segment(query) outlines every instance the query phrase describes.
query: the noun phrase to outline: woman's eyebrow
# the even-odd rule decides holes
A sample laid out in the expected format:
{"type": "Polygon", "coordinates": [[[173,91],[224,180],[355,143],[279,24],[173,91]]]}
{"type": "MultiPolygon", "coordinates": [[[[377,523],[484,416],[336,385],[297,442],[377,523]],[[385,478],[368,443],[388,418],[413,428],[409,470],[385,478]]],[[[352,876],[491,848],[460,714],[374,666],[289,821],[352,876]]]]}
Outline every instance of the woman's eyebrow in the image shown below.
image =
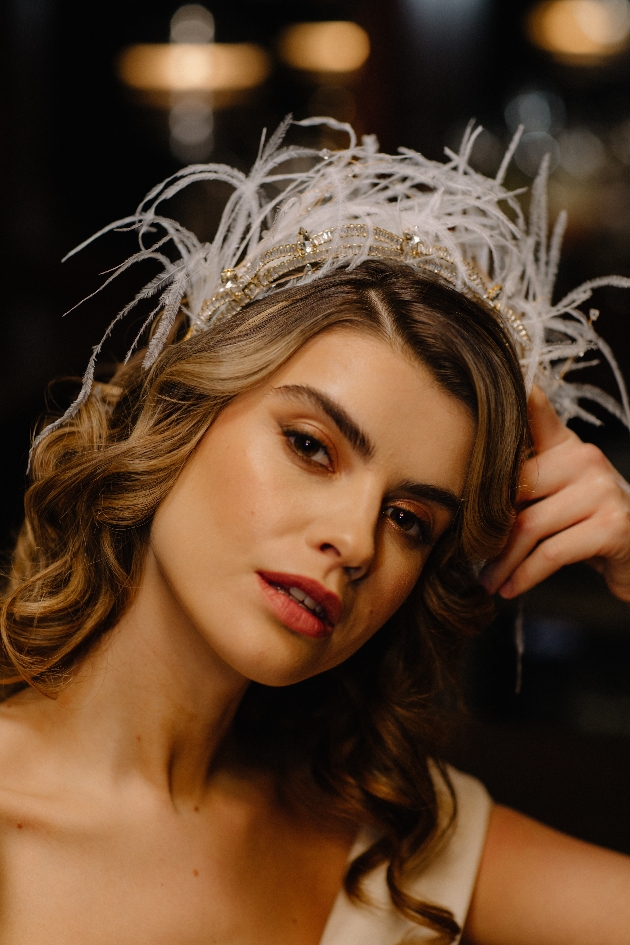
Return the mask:
{"type": "Polygon", "coordinates": [[[318,390],[306,385],[284,385],[272,389],[284,396],[305,401],[321,409],[335,424],[341,433],[357,453],[367,460],[374,455],[375,448],[369,437],[351,417],[342,406],[318,390]]]}
{"type": "Polygon", "coordinates": [[[412,481],[405,481],[398,486],[395,491],[394,497],[403,497],[407,496],[433,502],[443,507],[454,515],[459,511],[461,505],[462,499],[449,490],[429,484],[412,481]]]}

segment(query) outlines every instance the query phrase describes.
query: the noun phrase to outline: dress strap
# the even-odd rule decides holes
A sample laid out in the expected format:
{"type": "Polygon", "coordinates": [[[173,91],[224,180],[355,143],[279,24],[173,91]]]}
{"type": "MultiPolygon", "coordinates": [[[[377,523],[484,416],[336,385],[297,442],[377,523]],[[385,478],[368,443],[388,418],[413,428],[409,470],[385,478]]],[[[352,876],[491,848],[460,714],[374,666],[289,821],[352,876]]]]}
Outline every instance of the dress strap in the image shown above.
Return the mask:
{"type": "MultiPolygon", "coordinates": [[[[449,772],[457,798],[458,815],[448,840],[428,865],[408,887],[414,896],[450,909],[459,925],[463,927],[470,903],[485,839],[492,802],[481,782],[450,767],[449,772]]],[[[416,940],[433,938],[435,934],[406,919],[392,906],[385,878],[386,865],[384,864],[366,877],[364,888],[371,901],[369,906],[350,902],[343,889],[338,895],[326,925],[320,945],[396,945],[412,931],[416,940]]],[[[361,830],[350,854],[351,860],[369,846],[373,838],[367,830],[361,830]]]]}

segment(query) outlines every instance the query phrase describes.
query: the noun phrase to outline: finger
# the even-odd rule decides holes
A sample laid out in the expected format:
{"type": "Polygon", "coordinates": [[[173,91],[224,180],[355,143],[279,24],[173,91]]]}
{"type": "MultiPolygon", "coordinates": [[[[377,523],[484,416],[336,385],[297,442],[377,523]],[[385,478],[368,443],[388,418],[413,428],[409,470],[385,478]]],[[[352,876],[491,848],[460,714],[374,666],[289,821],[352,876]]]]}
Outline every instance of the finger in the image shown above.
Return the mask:
{"type": "Polygon", "coordinates": [[[581,478],[587,478],[592,481],[599,480],[602,476],[619,480],[619,476],[605,456],[597,447],[589,443],[583,443],[578,437],[571,433],[570,437],[559,444],[526,461],[523,467],[519,492],[517,499],[519,503],[536,500],[556,492],[581,478]]]}
{"type": "Polygon", "coordinates": [[[600,540],[597,533],[598,529],[592,527],[592,520],[588,519],[552,536],[541,543],[516,569],[498,591],[499,595],[507,599],[513,598],[529,590],[550,576],[562,567],[580,561],[598,557],[600,549],[600,540]]]}
{"type": "Polygon", "coordinates": [[[570,438],[573,434],[564,426],[547,397],[539,387],[533,386],[528,402],[528,412],[533,444],[536,453],[540,453],[570,438]]]}
{"type": "Polygon", "coordinates": [[[494,593],[508,580],[511,575],[540,542],[555,534],[571,527],[593,515],[601,505],[599,492],[580,483],[532,505],[520,512],[513,526],[508,543],[501,555],[486,568],[480,577],[480,581],[489,593],[494,593]]]}

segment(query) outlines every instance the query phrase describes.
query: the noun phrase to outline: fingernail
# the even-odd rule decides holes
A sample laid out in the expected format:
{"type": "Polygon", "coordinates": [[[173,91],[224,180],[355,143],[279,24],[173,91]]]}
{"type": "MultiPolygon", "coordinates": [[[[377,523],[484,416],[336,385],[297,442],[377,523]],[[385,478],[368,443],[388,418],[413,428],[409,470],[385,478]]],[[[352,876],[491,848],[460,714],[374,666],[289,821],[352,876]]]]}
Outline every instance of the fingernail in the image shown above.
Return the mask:
{"type": "Polygon", "coordinates": [[[508,580],[500,587],[498,591],[499,595],[506,599],[509,599],[514,596],[514,586],[512,581],[508,580]]]}

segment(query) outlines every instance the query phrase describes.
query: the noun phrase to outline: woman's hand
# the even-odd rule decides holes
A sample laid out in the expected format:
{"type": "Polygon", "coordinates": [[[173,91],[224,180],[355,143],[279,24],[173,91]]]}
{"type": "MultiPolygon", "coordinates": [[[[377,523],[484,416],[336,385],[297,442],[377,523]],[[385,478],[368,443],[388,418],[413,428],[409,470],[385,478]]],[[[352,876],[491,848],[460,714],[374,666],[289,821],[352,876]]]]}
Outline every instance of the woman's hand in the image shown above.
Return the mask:
{"type": "Polygon", "coordinates": [[[630,487],[596,446],[581,441],[577,435],[562,424],[543,392],[535,387],[529,399],[530,420],[535,456],[525,463],[518,500],[519,510],[507,544],[502,554],[485,568],[480,579],[488,591],[510,599],[528,590],[565,565],[584,560],[603,575],[611,592],[623,600],[630,601],[630,487]]]}

